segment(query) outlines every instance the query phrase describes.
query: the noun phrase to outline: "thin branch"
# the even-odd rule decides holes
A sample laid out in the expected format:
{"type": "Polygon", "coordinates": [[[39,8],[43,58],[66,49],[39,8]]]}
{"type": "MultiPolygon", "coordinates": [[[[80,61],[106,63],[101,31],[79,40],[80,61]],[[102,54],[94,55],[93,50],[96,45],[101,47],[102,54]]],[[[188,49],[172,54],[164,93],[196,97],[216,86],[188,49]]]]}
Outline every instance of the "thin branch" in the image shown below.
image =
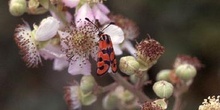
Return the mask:
{"type": "Polygon", "coordinates": [[[183,82],[182,84],[176,85],[175,89],[174,92],[175,90],[174,94],[175,100],[173,110],[182,110],[183,109],[183,105],[182,100],[183,97],[182,97],[184,93],[188,91],[189,88],[190,87],[185,84],[183,82]]]}
{"type": "Polygon", "coordinates": [[[135,89],[135,87],[126,80],[118,73],[110,73],[110,75],[117,83],[121,85],[126,89],[133,93],[133,94],[137,96],[141,104],[142,103],[146,101],[151,101],[151,99],[145,95],[142,91],[135,89]]]}

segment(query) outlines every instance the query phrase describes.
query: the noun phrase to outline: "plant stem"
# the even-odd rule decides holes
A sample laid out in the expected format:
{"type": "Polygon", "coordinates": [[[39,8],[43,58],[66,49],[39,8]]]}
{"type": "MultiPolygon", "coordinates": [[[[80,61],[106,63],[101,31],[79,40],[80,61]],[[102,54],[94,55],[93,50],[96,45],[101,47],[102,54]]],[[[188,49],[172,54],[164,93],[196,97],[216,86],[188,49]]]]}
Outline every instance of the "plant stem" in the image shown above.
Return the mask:
{"type": "Polygon", "coordinates": [[[118,73],[110,73],[110,75],[116,82],[124,87],[135,95],[137,96],[141,104],[142,103],[146,101],[151,101],[151,99],[145,95],[142,91],[138,90],[137,91],[133,85],[132,85],[126,80],[118,73]]]}
{"type": "Polygon", "coordinates": [[[173,110],[181,110],[182,109],[181,105],[182,101],[182,94],[177,94],[179,95],[174,95],[175,99],[173,110]]]}
{"type": "Polygon", "coordinates": [[[182,106],[183,108],[182,97],[183,93],[187,92],[189,88],[189,85],[187,85],[183,83],[184,84],[180,84],[176,85],[176,87],[174,91],[175,91],[174,94],[175,100],[173,110],[182,110],[183,109],[182,106]]]}
{"type": "Polygon", "coordinates": [[[116,83],[112,83],[104,87],[102,87],[102,93],[107,92],[111,90],[112,90],[118,86],[118,84],[116,83]]]}

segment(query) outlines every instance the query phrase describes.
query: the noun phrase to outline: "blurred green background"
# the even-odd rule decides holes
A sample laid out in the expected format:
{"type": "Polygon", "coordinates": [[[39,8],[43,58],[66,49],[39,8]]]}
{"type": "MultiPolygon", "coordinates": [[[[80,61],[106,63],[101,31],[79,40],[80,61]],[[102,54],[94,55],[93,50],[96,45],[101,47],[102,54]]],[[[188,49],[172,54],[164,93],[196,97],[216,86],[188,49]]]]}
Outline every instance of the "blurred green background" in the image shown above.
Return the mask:
{"type": "MultiPolygon", "coordinates": [[[[135,21],[139,27],[141,33],[137,40],[138,42],[149,34],[155,39],[159,41],[165,48],[165,54],[161,57],[156,65],[149,72],[151,78],[154,78],[155,74],[162,69],[167,69],[172,68],[172,64],[176,56],[180,54],[187,54],[193,56],[197,56],[205,66],[205,68],[201,69],[195,78],[194,82],[190,88],[189,92],[184,95],[184,103],[186,106],[185,110],[196,110],[203,100],[209,96],[220,94],[220,1],[216,0],[109,0],[105,3],[114,14],[121,14],[135,21]]],[[[72,80],[73,76],[69,75],[66,70],[59,72],[52,70],[52,61],[43,61],[44,65],[37,69],[31,69],[26,67],[19,54],[19,51],[13,39],[14,30],[17,25],[22,23],[23,18],[31,24],[36,23],[38,24],[42,18],[48,16],[48,13],[40,16],[35,16],[26,14],[20,17],[11,16],[8,10],[8,1],[2,0],[0,6],[0,86],[0,110],[68,110],[63,99],[63,87],[68,85],[72,80]]],[[[97,77],[97,79],[102,86],[113,80],[107,75],[101,77],[97,77]]],[[[82,108],[90,110],[96,108],[95,110],[101,110],[100,102],[96,102],[95,104],[89,107],[84,107],[82,108]]],[[[155,98],[150,87],[146,87],[144,91],[149,91],[150,97],[155,98]]],[[[173,102],[173,98],[170,99],[169,105],[171,110],[173,102]]]]}

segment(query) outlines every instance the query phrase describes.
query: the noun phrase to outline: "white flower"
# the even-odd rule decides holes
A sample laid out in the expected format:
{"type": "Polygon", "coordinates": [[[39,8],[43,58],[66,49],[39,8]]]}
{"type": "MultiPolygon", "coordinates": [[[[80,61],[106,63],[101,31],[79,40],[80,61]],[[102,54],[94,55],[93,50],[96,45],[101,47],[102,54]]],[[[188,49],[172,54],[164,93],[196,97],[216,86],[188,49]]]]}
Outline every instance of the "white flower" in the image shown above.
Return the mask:
{"type": "MultiPolygon", "coordinates": [[[[77,26],[72,26],[68,29],[64,31],[60,31],[58,32],[61,38],[61,45],[63,49],[65,54],[66,54],[70,61],[69,65],[68,72],[73,75],[80,74],[86,75],[91,74],[91,64],[89,61],[89,56],[92,56],[93,59],[97,60],[98,44],[98,38],[99,40],[98,34],[98,30],[93,23],[92,23],[85,20],[83,21],[79,21],[78,23],[84,24],[79,27],[77,26]]],[[[121,48],[120,50],[119,45],[124,39],[124,35],[122,29],[115,25],[109,25],[106,29],[104,25],[104,28],[103,33],[108,34],[111,38],[114,50],[116,55],[118,55],[122,53],[121,48]]]]}
{"type": "Polygon", "coordinates": [[[73,75],[79,74],[83,74],[86,75],[91,74],[91,65],[89,61],[89,56],[93,56],[91,57],[96,60],[96,56],[98,49],[97,42],[98,40],[96,36],[97,31],[94,25],[86,21],[79,21],[84,23],[84,25],[77,27],[72,25],[69,29],[67,29],[64,31],[60,31],[58,32],[61,38],[61,45],[63,49],[63,50],[70,62],[69,65],[68,72],[73,75]]]}

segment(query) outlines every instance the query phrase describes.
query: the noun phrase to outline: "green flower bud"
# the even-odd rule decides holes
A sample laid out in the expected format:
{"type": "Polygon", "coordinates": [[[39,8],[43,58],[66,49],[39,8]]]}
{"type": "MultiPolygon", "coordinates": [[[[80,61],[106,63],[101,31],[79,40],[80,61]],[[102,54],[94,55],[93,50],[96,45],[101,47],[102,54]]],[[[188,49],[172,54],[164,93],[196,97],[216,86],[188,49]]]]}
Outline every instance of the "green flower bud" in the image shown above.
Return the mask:
{"type": "Polygon", "coordinates": [[[162,70],[157,74],[156,79],[157,81],[162,80],[169,81],[170,83],[170,76],[171,70],[167,69],[163,70],[162,70]]]}
{"type": "Polygon", "coordinates": [[[14,16],[20,16],[24,14],[26,12],[27,4],[26,0],[13,0],[9,1],[9,9],[10,13],[14,16]]]}
{"type": "Polygon", "coordinates": [[[111,94],[106,95],[103,100],[103,104],[102,102],[104,108],[108,110],[115,110],[117,106],[117,104],[119,100],[117,96],[113,94],[109,93],[111,94]]]}
{"type": "Polygon", "coordinates": [[[196,76],[197,72],[195,67],[193,65],[189,64],[182,64],[178,66],[175,70],[176,75],[181,79],[184,79],[182,80],[187,81],[192,79],[196,76]]]}
{"type": "Polygon", "coordinates": [[[120,62],[119,67],[122,72],[128,75],[131,75],[135,73],[139,70],[139,64],[133,56],[125,56],[127,57],[122,57],[120,60],[120,62]]]}
{"type": "Polygon", "coordinates": [[[135,98],[135,97],[130,91],[126,90],[125,90],[123,94],[123,97],[121,97],[121,100],[125,102],[129,102],[134,100],[135,98]]]}
{"type": "Polygon", "coordinates": [[[80,88],[84,94],[86,94],[93,91],[93,89],[96,84],[94,77],[91,75],[84,75],[81,80],[80,83],[80,88]]]}
{"type": "Polygon", "coordinates": [[[90,105],[96,101],[97,100],[97,96],[91,93],[85,94],[81,91],[81,101],[82,105],[90,105]]]}
{"type": "Polygon", "coordinates": [[[158,99],[154,101],[154,105],[155,104],[159,106],[164,110],[167,109],[167,102],[166,104],[165,99],[158,99]]]}
{"type": "Polygon", "coordinates": [[[170,83],[166,81],[162,80],[160,81],[156,81],[158,82],[154,83],[153,88],[154,91],[158,97],[163,98],[168,98],[172,95],[173,91],[173,85],[170,83]]]}
{"type": "Polygon", "coordinates": [[[40,4],[38,0],[29,0],[28,4],[28,8],[31,10],[36,10],[40,4]]]}
{"type": "MultiPolygon", "coordinates": [[[[134,74],[129,77],[130,81],[134,84],[137,83],[140,78],[138,75],[134,74]]],[[[141,78],[144,78],[141,80],[145,81],[149,79],[148,74],[142,74],[141,78]]]]}

